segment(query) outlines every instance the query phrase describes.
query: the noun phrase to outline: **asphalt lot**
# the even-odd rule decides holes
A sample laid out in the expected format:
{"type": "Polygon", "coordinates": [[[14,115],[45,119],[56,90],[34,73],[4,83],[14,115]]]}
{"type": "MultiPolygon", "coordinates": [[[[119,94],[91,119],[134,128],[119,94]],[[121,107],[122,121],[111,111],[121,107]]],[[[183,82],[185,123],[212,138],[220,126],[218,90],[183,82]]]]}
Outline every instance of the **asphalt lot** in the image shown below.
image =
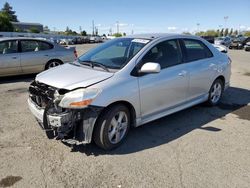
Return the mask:
{"type": "MultiPolygon", "coordinates": [[[[27,89],[30,83],[34,79],[34,75],[12,77],[0,79],[0,187],[12,186],[17,187],[214,187],[250,187],[250,56],[250,52],[234,50],[229,52],[232,61],[232,69],[231,86],[225,94],[221,103],[218,107],[210,108],[200,105],[188,109],[163,118],[135,129],[131,130],[127,140],[122,146],[111,152],[104,152],[92,144],[73,149],[56,140],[48,140],[28,108],[26,100],[28,96],[27,89]]],[[[96,44],[77,45],[79,55],[96,44]]]]}

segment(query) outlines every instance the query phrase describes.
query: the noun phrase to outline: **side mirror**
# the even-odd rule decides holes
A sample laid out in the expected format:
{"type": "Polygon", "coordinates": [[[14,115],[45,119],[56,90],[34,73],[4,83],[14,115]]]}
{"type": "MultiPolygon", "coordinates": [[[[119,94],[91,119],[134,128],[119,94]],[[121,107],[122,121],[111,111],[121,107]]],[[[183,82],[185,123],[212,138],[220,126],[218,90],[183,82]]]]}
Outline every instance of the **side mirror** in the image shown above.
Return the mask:
{"type": "Polygon", "coordinates": [[[149,62],[147,63],[146,63],[143,65],[139,71],[139,73],[159,73],[161,69],[161,67],[159,63],[149,62]]]}

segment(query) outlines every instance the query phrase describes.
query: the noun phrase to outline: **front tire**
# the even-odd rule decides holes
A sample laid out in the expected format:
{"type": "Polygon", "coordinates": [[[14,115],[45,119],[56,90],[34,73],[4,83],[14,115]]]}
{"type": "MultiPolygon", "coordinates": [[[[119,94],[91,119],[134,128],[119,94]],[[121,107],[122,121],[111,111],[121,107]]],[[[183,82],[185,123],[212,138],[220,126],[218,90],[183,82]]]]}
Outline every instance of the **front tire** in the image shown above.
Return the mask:
{"type": "Polygon", "coordinates": [[[103,114],[101,114],[101,115],[97,122],[96,127],[94,131],[94,142],[100,147],[105,150],[110,150],[115,148],[119,146],[125,139],[129,130],[131,121],[129,111],[127,107],[119,104],[105,110],[103,114]]]}
{"type": "Polygon", "coordinates": [[[224,85],[221,79],[216,79],[213,83],[211,87],[209,92],[209,96],[207,101],[206,104],[210,106],[214,106],[218,104],[220,100],[224,89],[224,85]]]}

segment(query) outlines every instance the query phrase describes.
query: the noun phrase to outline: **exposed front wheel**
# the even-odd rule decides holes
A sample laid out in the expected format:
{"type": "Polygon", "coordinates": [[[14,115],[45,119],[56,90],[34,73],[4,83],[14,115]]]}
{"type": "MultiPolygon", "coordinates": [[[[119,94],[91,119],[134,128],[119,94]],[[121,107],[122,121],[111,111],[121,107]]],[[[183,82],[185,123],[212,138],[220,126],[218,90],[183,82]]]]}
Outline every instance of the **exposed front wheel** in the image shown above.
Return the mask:
{"type": "Polygon", "coordinates": [[[130,115],[129,111],[127,107],[123,105],[116,105],[106,110],[101,116],[98,120],[96,126],[94,133],[94,140],[97,145],[102,148],[106,150],[110,150],[113,149],[121,144],[126,137],[130,127],[130,115]]]}
{"type": "Polygon", "coordinates": [[[224,86],[223,82],[219,79],[215,80],[210,89],[209,93],[209,97],[207,103],[209,106],[213,106],[218,104],[221,98],[223,92],[224,86]]]}

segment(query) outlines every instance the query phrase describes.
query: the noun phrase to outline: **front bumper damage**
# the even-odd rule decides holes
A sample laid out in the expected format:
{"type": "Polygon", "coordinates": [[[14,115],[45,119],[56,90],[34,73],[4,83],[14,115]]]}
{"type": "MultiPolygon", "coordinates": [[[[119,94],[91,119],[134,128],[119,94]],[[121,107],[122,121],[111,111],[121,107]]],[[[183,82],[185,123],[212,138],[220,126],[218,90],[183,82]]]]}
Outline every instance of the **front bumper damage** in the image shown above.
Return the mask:
{"type": "Polygon", "coordinates": [[[77,145],[82,144],[86,144],[90,143],[92,139],[92,135],[95,123],[98,116],[102,109],[102,107],[89,106],[89,107],[82,109],[64,109],[58,106],[58,104],[54,99],[54,94],[56,89],[44,84],[33,82],[29,89],[30,95],[28,99],[28,105],[30,110],[37,120],[42,129],[46,132],[46,134],[50,139],[55,138],[63,141],[69,144],[75,144],[77,145]]]}

